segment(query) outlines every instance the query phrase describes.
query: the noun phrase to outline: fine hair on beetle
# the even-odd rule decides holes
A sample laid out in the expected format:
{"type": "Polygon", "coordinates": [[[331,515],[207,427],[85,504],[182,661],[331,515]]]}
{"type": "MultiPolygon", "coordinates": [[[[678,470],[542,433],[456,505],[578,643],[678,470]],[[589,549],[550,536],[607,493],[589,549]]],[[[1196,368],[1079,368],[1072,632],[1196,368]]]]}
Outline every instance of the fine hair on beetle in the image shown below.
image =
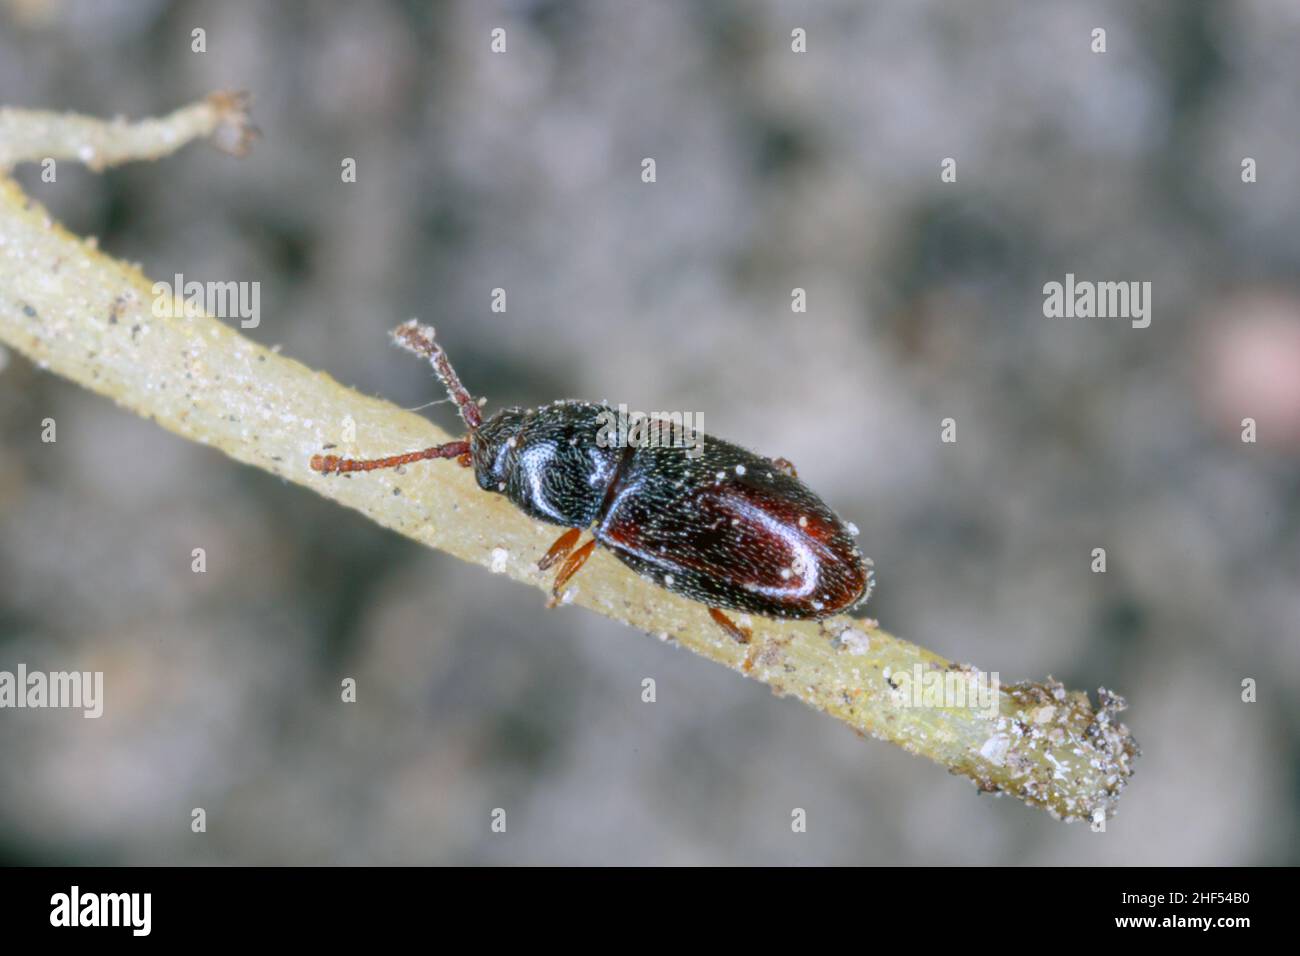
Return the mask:
{"type": "Polygon", "coordinates": [[[508,407],[484,419],[481,407],[461,382],[432,329],[411,319],[392,332],[395,343],[429,361],[468,430],[466,438],[415,451],[364,459],[318,454],[310,459],[311,468],[326,475],[392,468],[420,461],[450,459],[473,471],[482,490],[503,495],[528,516],[566,529],[537,563],[543,572],[558,564],[548,606],[554,606],[597,545],[603,547],[635,572],[670,591],[705,605],[712,619],[738,642],[749,643],[750,631],[723,612],[732,611],[780,619],[820,619],[852,609],[867,601],[874,584],[872,565],[855,543],[856,527],[843,521],[800,480],[794,466],[783,458],[766,458],[726,441],[702,434],[702,415],[668,414],[651,429],[655,416],[569,398],[531,409],[508,407]],[[592,539],[578,546],[583,531],[591,531],[592,539]]]}

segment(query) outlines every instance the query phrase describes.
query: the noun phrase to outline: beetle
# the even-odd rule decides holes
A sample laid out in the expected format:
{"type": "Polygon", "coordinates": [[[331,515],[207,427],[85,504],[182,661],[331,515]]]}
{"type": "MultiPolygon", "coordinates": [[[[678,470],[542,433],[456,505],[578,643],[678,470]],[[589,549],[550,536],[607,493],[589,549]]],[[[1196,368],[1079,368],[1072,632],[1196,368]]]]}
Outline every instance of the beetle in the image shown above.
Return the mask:
{"type": "Polygon", "coordinates": [[[785,619],[823,619],[866,602],[874,585],[871,565],[854,542],[855,533],[802,481],[787,460],[765,458],[731,443],[704,436],[702,453],[692,457],[680,447],[608,442],[600,431],[614,413],[607,405],[565,399],[531,410],[511,406],[484,420],[479,402],[465,389],[431,328],[411,319],[393,331],[395,343],[429,360],[467,427],[467,438],[416,451],[368,460],[315,454],[309,467],[326,475],[391,468],[425,460],[452,459],[473,470],[480,488],[503,495],[531,518],[567,528],[537,563],[543,572],[562,561],[552,586],[552,606],[598,544],[636,572],[669,590],[706,605],[713,620],[740,643],[749,643],[750,632],[725,614],[727,610],[785,619]],[[592,530],[593,539],[575,548],[584,529],[592,530]]]}

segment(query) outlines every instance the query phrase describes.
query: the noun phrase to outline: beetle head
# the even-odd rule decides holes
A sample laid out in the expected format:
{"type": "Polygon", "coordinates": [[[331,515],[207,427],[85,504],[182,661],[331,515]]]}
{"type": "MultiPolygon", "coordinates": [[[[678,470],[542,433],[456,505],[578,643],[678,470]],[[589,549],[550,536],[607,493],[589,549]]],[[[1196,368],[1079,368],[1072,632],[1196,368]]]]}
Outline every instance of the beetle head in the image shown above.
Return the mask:
{"type": "Polygon", "coordinates": [[[510,453],[514,446],[513,441],[522,429],[527,412],[519,408],[508,408],[496,413],[471,432],[470,436],[475,474],[478,483],[484,490],[497,491],[507,480],[510,470],[510,453]]]}

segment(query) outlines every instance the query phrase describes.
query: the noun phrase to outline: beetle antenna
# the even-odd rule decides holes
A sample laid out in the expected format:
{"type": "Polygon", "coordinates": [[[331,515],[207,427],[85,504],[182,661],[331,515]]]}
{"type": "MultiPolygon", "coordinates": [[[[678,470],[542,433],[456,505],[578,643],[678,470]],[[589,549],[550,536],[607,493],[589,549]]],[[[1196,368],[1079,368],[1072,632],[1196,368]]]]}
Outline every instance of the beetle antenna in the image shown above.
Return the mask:
{"type": "Polygon", "coordinates": [[[435,340],[435,331],[432,326],[420,324],[417,319],[411,319],[396,328],[392,334],[396,344],[428,360],[453,401],[457,404],[461,417],[470,431],[475,431],[482,423],[482,415],[479,405],[461,383],[445,352],[435,340]]]}
{"type": "Polygon", "coordinates": [[[310,461],[310,467],[315,471],[328,474],[395,468],[418,461],[454,458],[464,467],[472,467],[472,447],[468,440],[459,440],[417,451],[373,459],[360,459],[346,458],[334,455],[314,455],[310,461]]]}

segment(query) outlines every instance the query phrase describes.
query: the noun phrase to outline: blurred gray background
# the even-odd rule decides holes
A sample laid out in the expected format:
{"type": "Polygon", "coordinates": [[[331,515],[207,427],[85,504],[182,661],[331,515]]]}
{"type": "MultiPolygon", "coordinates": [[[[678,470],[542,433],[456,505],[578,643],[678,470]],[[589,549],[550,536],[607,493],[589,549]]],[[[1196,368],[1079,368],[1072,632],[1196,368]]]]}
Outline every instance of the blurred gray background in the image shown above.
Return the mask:
{"type": "MultiPolygon", "coordinates": [[[[434,323],[468,385],[495,405],[572,396],[703,413],[708,431],[795,462],[809,484],[859,527],[880,583],[869,611],[895,633],[1013,680],[1054,675],[1071,687],[1120,691],[1145,755],[1106,835],[1003,800],[683,651],[574,608],[544,614],[540,594],[419,547],[307,492],[173,436],[9,354],[0,373],[0,668],[105,670],[107,713],[0,711],[0,860],[33,863],[954,863],[1295,864],[1300,776],[1300,159],[1296,146],[1300,9],[1294,1],[1176,2],[253,3],[0,0],[0,103],[107,115],[157,115],[221,87],[252,90],[262,138],[244,161],[196,145],[169,159],[94,175],[64,162],[54,185],[27,166],[19,180],[64,223],[155,277],[261,281],[262,326],[249,334],[361,390],[411,407],[441,396],[426,367],[389,347],[386,330],[412,314],[434,323]],[[1065,277],[1153,282],[1153,323],[1043,317],[1043,285],[1065,277]],[[358,678],[359,703],[340,704],[339,681],[358,678]],[[939,421],[957,418],[958,443],[940,444],[939,421]],[[190,808],[207,809],[208,833],[190,833],[190,808]],[[1107,548],[1108,573],[1090,573],[1092,548],[1107,548]],[[340,183],[342,158],[357,159],[359,182],[340,183]],[[1245,416],[1258,419],[1258,444],[1239,440],[1245,416]],[[489,832],[494,807],[508,810],[508,833],[489,832]],[[656,158],[658,183],[641,183],[641,158],[656,158]],[[791,808],[808,811],[808,833],[791,833],[791,808]],[[45,416],[58,420],[58,443],[39,441],[45,416]],[[489,52],[492,28],[506,28],[507,53],[489,52]],[[489,311],[492,288],[507,289],[508,312],[489,311]],[[1258,161],[1258,183],[1241,182],[1242,157],[1258,161]],[[807,289],[808,313],[790,311],[792,288],[807,289]],[[656,678],[658,703],[641,703],[642,678],[656,678]],[[189,52],[194,27],[207,30],[207,54],[189,52]],[[790,52],[793,28],[807,29],[808,53],[790,52]],[[1242,679],[1259,681],[1258,703],[1241,702],[1242,679]],[[208,551],[207,574],[190,572],[195,546],[208,551]],[[957,159],[957,182],[940,182],[942,158],[957,159]],[[1107,53],[1091,52],[1092,28],[1107,29],[1107,53]]],[[[446,404],[426,413],[455,428],[446,404]]]]}

